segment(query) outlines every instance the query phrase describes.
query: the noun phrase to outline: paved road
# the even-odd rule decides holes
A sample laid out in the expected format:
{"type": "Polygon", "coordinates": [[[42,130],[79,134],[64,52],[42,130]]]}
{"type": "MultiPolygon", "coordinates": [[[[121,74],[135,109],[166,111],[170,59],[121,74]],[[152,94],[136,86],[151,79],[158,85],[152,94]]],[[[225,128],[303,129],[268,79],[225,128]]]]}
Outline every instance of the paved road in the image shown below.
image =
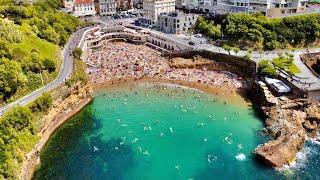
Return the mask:
{"type": "Polygon", "coordinates": [[[61,53],[62,57],[62,63],[58,77],[53,81],[45,86],[15,101],[5,106],[0,108],[0,115],[1,115],[6,111],[18,105],[25,105],[29,103],[42,94],[42,93],[47,92],[53,89],[63,83],[70,77],[73,72],[73,59],[71,55],[72,51],[78,44],[81,38],[84,31],[88,29],[88,27],[81,29],[74,33],[70,38],[68,42],[65,46],[61,53]]]}

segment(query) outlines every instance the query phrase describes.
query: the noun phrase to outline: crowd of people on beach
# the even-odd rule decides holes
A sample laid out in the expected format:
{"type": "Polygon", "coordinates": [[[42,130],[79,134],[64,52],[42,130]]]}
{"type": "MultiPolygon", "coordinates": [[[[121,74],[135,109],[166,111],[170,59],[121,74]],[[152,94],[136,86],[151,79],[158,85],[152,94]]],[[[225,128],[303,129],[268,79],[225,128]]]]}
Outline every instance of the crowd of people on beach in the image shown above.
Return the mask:
{"type": "Polygon", "coordinates": [[[92,66],[87,68],[87,72],[94,83],[101,83],[109,81],[123,80],[127,78],[139,79],[148,78],[156,78],[168,80],[179,81],[197,82],[212,86],[238,88],[242,88],[242,83],[238,80],[236,76],[229,73],[220,72],[203,69],[187,68],[174,68],[169,66],[169,60],[161,55],[161,53],[146,46],[142,45],[137,45],[124,42],[106,42],[102,48],[98,50],[92,50],[86,62],[92,66]]]}

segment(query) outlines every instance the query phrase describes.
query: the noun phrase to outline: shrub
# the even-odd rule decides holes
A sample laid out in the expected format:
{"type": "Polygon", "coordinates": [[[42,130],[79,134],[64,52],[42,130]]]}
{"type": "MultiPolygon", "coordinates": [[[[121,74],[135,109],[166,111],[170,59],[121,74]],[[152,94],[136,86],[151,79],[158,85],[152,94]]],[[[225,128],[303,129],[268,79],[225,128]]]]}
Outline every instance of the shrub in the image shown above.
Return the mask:
{"type": "Polygon", "coordinates": [[[53,101],[52,97],[50,93],[43,93],[43,94],[29,105],[29,109],[30,108],[32,112],[47,112],[52,105],[53,101]]]}
{"type": "Polygon", "coordinates": [[[49,72],[50,73],[55,71],[56,70],[56,66],[54,62],[52,60],[45,58],[44,63],[43,61],[44,68],[48,70],[49,72]]]}
{"type": "Polygon", "coordinates": [[[77,48],[74,49],[72,53],[74,58],[79,59],[81,58],[82,53],[82,49],[77,47],[77,48]]]}
{"type": "Polygon", "coordinates": [[[275,68],[271,66],[268,60],[261,60],[259,63],[258,67],[258,71],[260,75],[271,77],[275,77],[279,75],[278,74],[275,68]]]}

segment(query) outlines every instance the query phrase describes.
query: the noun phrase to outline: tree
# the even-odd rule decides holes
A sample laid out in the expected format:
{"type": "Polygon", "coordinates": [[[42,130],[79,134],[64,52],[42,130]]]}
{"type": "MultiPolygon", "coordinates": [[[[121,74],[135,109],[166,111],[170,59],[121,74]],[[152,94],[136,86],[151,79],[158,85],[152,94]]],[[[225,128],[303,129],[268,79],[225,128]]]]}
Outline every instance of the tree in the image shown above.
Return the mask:
{"type": "Polygon", "coordinates": [[[44,39],[48,40],[48,41],[58,45],[60,41],[60,35],[57,33],[55,31],[51,26],[48,26],[46,29],[42,30],[40,30],[40,37],[44,39]]]}
{"type": "Polygon", "coordinates": [[[13,128],[18,131],[20,131],[27,127],[31,125],[32,117],[31,112],[28,108],[20,106],[13,108],[13,110],[6,113],[2,120],[4,125],[4,126],[13,128]]]}
{"type": "Polygon", "coordinates": [[[243,58],[248,61],[251,59],[251,54],[248,53],[244,55],[243,58]]]}
{"type": "Polygon", "coordinates": [[[231,55],[230,51],[232,50],[232,47],[228,46],[230,45],[224,44],[222,48],[227,51],[228,51],[228,54],[231,55]]]}
{"type": "Polygon", "coordinates": [[[9,45],[8,41],[7,41],[2,38],[0,38],[0,58],[5,57],[9,55],[9,45]]]}
{"type": "Polygon", "coordinates": [[[52,105],[53,101],[53,99],[50,93],[43,93],[42,95],[32,102],[29,106],[29,107],[33,113],[34,112],[38,113],[41,112],[47,112],[52,105]]]}
{"type": "Polygon", "coordinates": [[[74,49],[72,55],[73,53],[73,57],[77,59],[80,59],[82,54],[82,49],[77,47],[77,48],[74,49]]]}
{"type": "Polygon", "coordinates": [[[10,43],[16,43],[21,42],[22,38],[21,36],[21,32],[13,25],[13,23],[0,19],[0,38],[2,38],[10,43]]]}
{"type": "Polygon", "coordinates": [[[56,70],[56,66],[54,62],[52,60],[45,58],[43,63],[45,70],[46,68],[49,72],[50,73],[55,71],[56,70]]]}
{"type": "Polygon", "coordinates": [[[2,58],[0,61],[0,96],[2,96],[2,98],[7,98],[16,91],[18,87],[22,85],[23,83],[27,82],[27,80],[26,76],[22,73],[22,69],[19,63],[14,61],[11,61],[5,58],[2,58]]]}
{"type": "Polygon", "coordinates": [[[270,65],[268,60],[262,60],[259,62],[258,69],[259,74],[264,75],[262,76],[274,77],[278,76],[278,74],[275,68],[274,68],[270,65]]]}
{"type": "Polygon", "coordinates": [[[232,49],[236,54],[237,55],[240,50],[239,48],[235,47],[232,49]]]}
{"type": "Polygon", "coordinates": [[[45,69],[44,66],[44,59],[41,57],[36,53],[32,53],[32,54],[27,56],[21,61],[22,69],[26,72],[31,71],[35,73],[40,73],[41,71],[41,70],[45,69]]]}

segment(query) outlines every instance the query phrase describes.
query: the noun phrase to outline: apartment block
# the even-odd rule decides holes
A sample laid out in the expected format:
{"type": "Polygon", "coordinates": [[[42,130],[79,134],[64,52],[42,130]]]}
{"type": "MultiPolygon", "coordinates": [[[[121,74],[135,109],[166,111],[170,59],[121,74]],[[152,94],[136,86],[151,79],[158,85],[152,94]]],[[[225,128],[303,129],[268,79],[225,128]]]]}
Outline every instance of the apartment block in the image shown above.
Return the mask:
{"type": "Polygon", "coordinates": [[[185,8],[186,4],[186,1],[188,0],[176,0],[175,4],[176,8],[180,8],[179,9],[185,8]]]}
{"type": "Polygon", "coordinates": [[[102,15],[112,15],[116,14],[116,1],[114,0],[95,0],[95,7],[97,14],[102,15]]]}
{"type": "Polygon", "coordinates": [[[73,14],[76,16],[85,16],[94,15],[96,14],[94,1],[92,0],[74,0],[73,14]]]}
{"type": "Polygon", "coordinates": [[[187,14],[179,11],[174,11],[176,12],[168,13],[161,13],[158,17],[158,23],[157,21],[158,26],[162,32],[174,34],[183,34],[185,33],[196,23],[198,16],[199,15],[191,13],[187,14]]]}
{"type": "Polygon", "coordinates": [[[116,0],[117,11],[118,10],[128,10],[133,8],[133,0],[116,0]]]}
{"type": "Polygon", "coordinates": [[[175,0],[144,0],[143,3],[143,10],[144,16],[154,23],[155,22],[158,20],[158,16],[162,13],[167,13],[174,12],[175,10],[175,0]]]}
{"type": "Polygon", "coordinates": [[[261,12],[267,16],[268,17],[278,17],[285,16],[298,13],[302,13],[306,10],[306,6],[308,2],[308,0],[217,0],[217,6],[216,13],[219,14],[224,14],[234,12],[252,13],[261,12]]]}

